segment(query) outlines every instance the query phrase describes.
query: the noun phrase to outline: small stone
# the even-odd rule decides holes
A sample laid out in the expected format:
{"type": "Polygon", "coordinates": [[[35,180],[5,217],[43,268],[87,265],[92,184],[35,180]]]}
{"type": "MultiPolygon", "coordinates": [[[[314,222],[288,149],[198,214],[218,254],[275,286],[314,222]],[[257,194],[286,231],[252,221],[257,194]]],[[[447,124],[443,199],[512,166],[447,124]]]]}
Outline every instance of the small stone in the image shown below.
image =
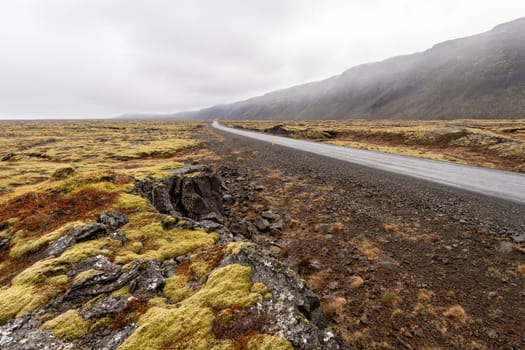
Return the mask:
{"type": "Polygon", "coordinates": [[[521,234],[513,236],[512,237],[513,240],[517,243],[521,243],[525,242],[525,233],[521,233],[521,234]]]}
{"type": "Polygon", "coordinates": [[[284,224],[282,220],[280,220],[270,226],[270,230],[274,230],[281,231],[283,229],[284,225],[284,224]]]}
{"type": "Polygon", "coordinates": [[[0,240],[0,250],[8,250],[9,248],[10,239],[7,238],[5,239],[0,240]]]}
{"type": "Polygon", "coordinates": [[[128,223],[128,218],[126,215],[116,211],[107,211],[109,212],[104,212],[100,214],[99,221],[101,223],[113,230],[115,230],[124,225],[128,223]]]}
{"type": "Polygon", "coordinates": [[[276,220],[280,219],[280,215],[277,214],[271,211],[263,211],[261,215],[263,218],[272,221],[276,221],[276,220]]]}
{"type": "Polygon", "coordinates": [[[258,191],[262,191],[266,188],[262,185],[257,185],[256,187],[255,185],[255,190],[258,191]]]}
{"type": "Polygon", "coordinates": [[[234,199],[232,195],[228,194],[224,194],[222,198],[223,202],[230,205],[231,204],[234,202],[234,199]]]}
{"type": "Polygon", "coordinates": [[[268,221],[268,220],[262,218],[258,218],[254,220],[253,223],[257,229],[261,232],[265,232],[269,230],[270,226],[270,224],[268,221]]]}
{"type": "Polygon", "coordinates": [[[507,254],[512,252],[513,248],[513,244],[510,242],[506,241],[502,241],[500,244],[499,248],[499,252],[503,254],[507,254]]]}

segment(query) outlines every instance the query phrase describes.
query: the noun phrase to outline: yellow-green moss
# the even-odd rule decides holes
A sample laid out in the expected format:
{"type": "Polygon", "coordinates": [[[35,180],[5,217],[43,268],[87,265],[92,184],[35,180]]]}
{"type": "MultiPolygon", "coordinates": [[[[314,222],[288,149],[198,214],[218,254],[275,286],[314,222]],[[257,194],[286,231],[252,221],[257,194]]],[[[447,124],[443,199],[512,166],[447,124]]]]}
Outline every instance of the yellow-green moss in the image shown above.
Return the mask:
{"type": "Polygon", "coordinates": [[[32,302],[36,296],[35,289],[34,287],[21,285],[19,286],[12,286],[8,288],[6,287],[0,289],[0,325],[2,325],[9,320],[15,317],[21,310],[32,302]]]}
{"type": "Polygon", "coordinates": [[[143,244],[140,242],[132,242],[130,246],[130,250],[134,253],[139,254],[142,252],[143,248],[143,244]]]}
{"type": "Polygon", "coordinates": [[[125,247],[121,248],[115,258],[115,262],[124,264],[138,259],[164,261],[164,260],[186,254],[198,247],[208,247],[213,245],[218,238],[218,235],[214,233],[209,234],[202,230],[180,230],[176,229],[168,230],[164,229],[158,215],[150,213],[140,213],[139,215],[135,215],[130,218],[130,223],[124,227],[126,233],[126,237],[130,240],[125,247]],[[138,248],[137,242],[144,246],[138,252],[138,248]]]}
{"type": "Polygon", "coordinates": [[[128,286],[125,286],[117,290],[112,292],[111,295],[114,296],[129,296],[131,295],[131,291],[130,291],[128,286]]]}
{"type": "Polygon", "coordinates": [[[42,328],[52,330],[54,334],[57,338],[65,339],[69,341],[73,341],[80,338],[84,336],[88,333],[90,326],[90,322],[83,319],[79,314],[77,310],[70,310],[66,312],[47,322],[42,325],[42,328]]]}
{"type": "Polygon", "coordinates": [[[211,270],[211,268],[209,264],[205,261],[201,260],[197,260],[193,262],[192,261],[191,265],[191,269],[197,276],[200,279],[204,278],[211,270]]]}
{"type": "Polygon", "coordinates": [[[280,337],[269,335],[263,334],[259,335],[254,335],[247,345],[247,350],[292,350],[294,349],[291,343],[287,340],[280,337]]]}
{"type": "Polygon", "coordinates": [[[114,318],[108,317],[103,317],[98,319],[97,319],[92,322],[89,327],[88,333],[94,333],[98,331],[107,327],[113,319],[114,318]]]}
{"type": "Polygon", "coordinates": [[[153,297],[148,300],[148,306],[155,307],[162,307],[167,308],[168,306],[167,299],[162,297],[153,297]]]}
{"type": "Polygon", "coordinates": [[[186,284],[188,277],[186,276],[176,274],[170,277],[165,280],[164,294],[169,298],[172,303],[177,303],[191,295],[191,290],[186,284]]]}
{"type": "Polygon", "coordinates": [[[245,247],[249,249],[254,249],[252,244],[247,242],[239,241],[240,242],[236,242],[228,243],[226,246],[223,251],[224,256],[229,256],[227,255],[235,254],[239,252],[241,248],[245,247]]]}
{"type": "Polygon", "coordinates": [[[126,193],[120,193],[117,198],[117,202],[110,209],[116,210],[139,209],[152,210],[152,206],[150,204],[147,199],[144,198],[137,195],[126,193]]]}
{"type": "Polygon", "coordinates": [[[58,229],[44,235],[36,239],[33,237],[24,237],[24,233],[21,231],[15,235],[11,243],[12,247],[9,253],[11,258],[17,259],[23,256],[37,251],[49,243],[59,238],[70,228],[75,226],[79,226],[84,223],[80,221],[76,221],[74,222],[68,223],[58,229]]]}
{"type": "Polygon", "coordinates": [[[262,295],[266,295],[264,294],[268,293],[268,288],[265,284],[258,282],[257,282],[253,284],[251,288],[251,292],[257,293],[262,295]]]}
{"type": "Polygon", "coordinates": [[[103,239],[89,241],[77,244],[71,247],[63,253],[60,257],[41,260],[37,262],[13,278],[11,286],[0,289],[0,324],[4,323],[8,320],[14,317],[18,317],[30,312],[34,311],[47,303],[52,298],[61,292],[61,286],[66,283],[68,278],[63,273],[67,271],[72,265],[81,261],[88,257],[102,254],[109,255],[109,251],[102,248],[111,243],[109,239],[103,239]],[[58,276],[50,277],[45,277],[50,274],[58,276]]]}
{"type": "Polygon", "coordinates": [[[73,281],[73,284],[76,284],[85,280],[95,275],[103,273],[103,271],[94,269],[91,269],[81,272],[77,275],[75,277],[73,281]]]}
{"type": "MultiPolygon", "coordinates": [[[[155,349],[162,349],[176,344],[176,349],[231,349],[233,345],[230,340],[216,340],[211,330],[215,316],[210,307],[218,310],[236,306],[241,307],[249,307],[262,298],[260,294],[251,292],[252,283],[250,279],[251,268],[237,264],[233,264],[218,269],[212,272],[204,286],[194,294],[181,301],[176,308],[167,309],[159,307],[154,307],[148,310],[139,320],[140,327],[122,344],[119,350],[155,349]]],[[[180,277],[171,276],[172,281],[181,281],[180,277]]]]}

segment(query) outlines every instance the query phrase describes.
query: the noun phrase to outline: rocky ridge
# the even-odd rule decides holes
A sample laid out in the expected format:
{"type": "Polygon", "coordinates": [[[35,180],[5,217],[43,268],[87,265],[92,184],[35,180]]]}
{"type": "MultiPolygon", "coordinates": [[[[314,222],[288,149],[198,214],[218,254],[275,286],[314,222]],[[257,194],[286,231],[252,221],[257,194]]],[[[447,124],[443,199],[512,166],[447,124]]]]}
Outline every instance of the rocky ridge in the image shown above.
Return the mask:
{"type": "MultiPolygon", "coordinates": [[[[236,216],[229,208],[234,203],[242,203],[242,199],[227,190],[219,176],[206,167],[194,166],[176,170],[170,178],[137,180],[135,186],[137,193],[148,199],[162,218],[163,231],[202,230],[216,233],[219,237],[214,244],[196,254],[183,254],[161,259],[146,259],[143,255],[124,264],[103,254],[90,255],[71,265],[57,294],[49,302],[33,311],[0,318],[0,348],[5,350],[33,349],[134,349],[153,344],[153,348],[211,348],[291,349],[346,349],[340,335],[329,327],[318,298],[290,268],[263,253],[250,239],[259,233],[269,234],[277,232],[282,228],[282,222],[277,214],[268,212],[253,222],[236,216]],[[162,322],[183,322],[186,311],[196,323],[188,329],[202,335],[195,340],[187,334],[178,334],[168,341],[152,339],[151,335],[174,329],[162,322]],[[204,262],[206,267],[200,271],[196,261],[204,262]],[[187,281],[180,283],[179,275],[187,276],[187,281]],[[147,333],[156,326],[159,330],[155,333],[147,333]]],[[[68,255],[75,246],[107,238],[122,246],[130,245],[127,233],[128,215],[117,211],[100,212],[97,221],[70,228],[66,234],[51,242],[38,263],[54,261],[68,255]]],[[[46,274],[61,276],[58,271],[46,270],[46,274]]],[[[137,244],[137,252],[141,252],[142,246],[137,244]]]]}

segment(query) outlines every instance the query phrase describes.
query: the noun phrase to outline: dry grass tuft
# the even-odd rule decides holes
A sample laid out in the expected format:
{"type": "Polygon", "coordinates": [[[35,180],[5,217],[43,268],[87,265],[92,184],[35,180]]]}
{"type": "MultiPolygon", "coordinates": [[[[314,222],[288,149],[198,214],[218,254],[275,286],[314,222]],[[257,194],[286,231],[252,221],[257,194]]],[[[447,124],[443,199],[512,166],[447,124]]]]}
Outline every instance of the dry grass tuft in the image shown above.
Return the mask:
{"type": "Polygon", "coordinates": [[[525,277],[525,264],[519,264],[517,267],[517,271],[520,276],[525,277]]]}
{"type": "Polygon", "coordinates": [[[454,305],[447,309],[442,315],[457,322],[462,323],[466,322],[468,319],[468,317],[464,309],[459,305],[454,305]]]}
{"type": "Polygon", "coordinates": [[[351,276],[350,279],[349,287],[353,289],[355,288],[359,288],[359,287],[363,286],[364,282],[364,281],[361,277],[357,276],[351,276]]]}
{"type": "Polygon", "coordinates": [[[359,252],[360,250],[361,254],[368,258],[370,260],[372,260],[377,261],[380,255],[381,251],[380,249],[376,247],[373,243],[367,240],[365,240],[360,243],[359,248],[359,252]]]}
{"type": "Polygon", "coordinates": [[[311,274],[307,279],[307,283],[310,288],[315,291],[321,290],[327,284],[327,280],[328,280],[332,272],[334,272],[330,268],[311,274]]]}
{"type": "Polygon", "coordinates": [[[423,302],[429,302],[435,297],[435,293],[431,292],[433,291],[429,291],[422,289],[424,290],[420,290],[417,296],[418,301],[423,302]]]}
{"type": "Polygon", "coordinates": [[[323,311],[328,318],[333,318],[338,316],[342,314],[347,301],[345,298],[341,297],[334,297],[336,298],[331,298],[322,303],[322,307],[323,311]]]}

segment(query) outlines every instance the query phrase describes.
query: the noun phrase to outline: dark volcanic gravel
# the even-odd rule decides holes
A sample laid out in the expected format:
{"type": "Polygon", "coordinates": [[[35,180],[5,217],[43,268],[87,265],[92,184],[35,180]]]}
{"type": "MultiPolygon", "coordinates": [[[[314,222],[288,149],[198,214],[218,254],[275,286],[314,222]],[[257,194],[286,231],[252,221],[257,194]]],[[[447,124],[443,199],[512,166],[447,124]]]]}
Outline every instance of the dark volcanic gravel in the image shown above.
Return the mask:
{"type": "Polygon", "coordinates": [[[310,286],[322,298],[325,311],[349,343],[358,349],[436,349],[440,348],[475,349],[525,349],[524,329],[525,319],[525,289],[523,244],[518,244],[508,237],[525,233],[525,206],[479,195],[433,183],[392,174],[232,135],[208,130],[206,147],[219,157],[203,160],[218,169],[225,166],[236,171],[223,173],[224,181],[238,200],[232,208],[249,220],[255,220],[269,210],[283,218],[282,231],[261,232],[257,240],[271,252],[297,269],[310,286]]]}

